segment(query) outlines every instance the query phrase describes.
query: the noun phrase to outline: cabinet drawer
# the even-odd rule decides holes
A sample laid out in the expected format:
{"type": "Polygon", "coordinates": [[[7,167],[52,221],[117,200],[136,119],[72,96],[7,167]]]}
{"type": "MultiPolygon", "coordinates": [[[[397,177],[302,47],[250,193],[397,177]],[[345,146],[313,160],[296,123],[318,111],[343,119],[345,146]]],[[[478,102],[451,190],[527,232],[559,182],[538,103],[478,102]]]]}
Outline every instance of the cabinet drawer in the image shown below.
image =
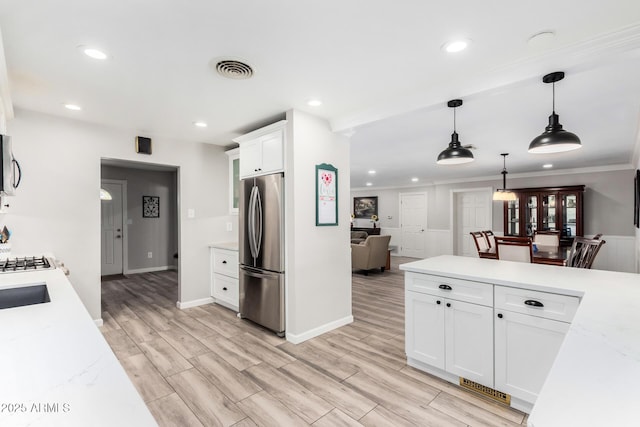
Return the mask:
{"type": "Polygon", "coordinates": [[[238,252],[229,250],[219,249],[213,249],[213,255],[212,264],[213,272],[226,275],[237,279],[239,276],[239,263],[238,252]]]}
{"type": "Polygon", "coordinates": [[[493,306],[493,285],[484,283],[470,281],[410,272],[405,272],[405,290],[439,296],[455,300],[468,302],[488,306],[493,306]]]}
{"type": "Polygon", "coordinates": [[[579,298],[577,297],[543,292],[502,286],[495,286],[495,310],[504,310],[536,316],[544,318],[566,322],[571,322],[575,314],[579,304],[579,298]]]}
{"type": "Polygon", "coordinates": [[[220,274],[214,274],[214,283],[213,298],[220,299],[233,305],[234,306],[238,306],[239,302],[239,283],[238,279],[234,279],[220,274]]]}

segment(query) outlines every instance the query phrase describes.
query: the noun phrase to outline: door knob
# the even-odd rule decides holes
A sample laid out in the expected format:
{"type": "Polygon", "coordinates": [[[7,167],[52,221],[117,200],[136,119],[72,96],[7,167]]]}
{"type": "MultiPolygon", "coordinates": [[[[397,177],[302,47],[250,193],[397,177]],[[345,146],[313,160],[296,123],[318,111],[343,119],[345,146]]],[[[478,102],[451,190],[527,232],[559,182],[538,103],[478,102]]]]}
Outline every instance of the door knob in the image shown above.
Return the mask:
{"type": "Polygon", "coordinates": [[[120,235],[116,235],[116,238],[119,239],[122,237],[120,235]]]}
{"type": "Polygon", "coordinates": [[[117,229],[117,232],[120,232],[121,230],[122,229],[117,229]]]}

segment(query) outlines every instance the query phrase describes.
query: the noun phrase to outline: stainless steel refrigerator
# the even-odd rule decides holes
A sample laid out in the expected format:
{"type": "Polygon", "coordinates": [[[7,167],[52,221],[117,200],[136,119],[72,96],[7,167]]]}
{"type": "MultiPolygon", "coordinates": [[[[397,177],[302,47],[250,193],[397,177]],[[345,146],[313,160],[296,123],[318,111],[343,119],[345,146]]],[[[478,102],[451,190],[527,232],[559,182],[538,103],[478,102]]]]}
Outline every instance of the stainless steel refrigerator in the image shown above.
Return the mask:
{"type": "Polygon", "coordinates": [[[239,305],[240,316],[263,326],[283,337],[285,332],[284,275],[284,175],[279,173],[241,180],[240,189],[240,234],[239,239],[240,275],[239,282],[240,286],[239,305]]]}

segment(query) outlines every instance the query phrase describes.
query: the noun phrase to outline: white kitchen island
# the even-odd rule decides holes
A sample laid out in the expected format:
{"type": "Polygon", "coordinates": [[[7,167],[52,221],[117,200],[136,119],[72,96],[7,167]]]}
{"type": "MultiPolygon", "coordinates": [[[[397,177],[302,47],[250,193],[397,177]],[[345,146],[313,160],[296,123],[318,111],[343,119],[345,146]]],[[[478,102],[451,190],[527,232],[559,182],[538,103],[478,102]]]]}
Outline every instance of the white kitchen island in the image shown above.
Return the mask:
{"type": "Polygon", "coordinates": [[[446,255],[400,265],[401,270],[446,278],[466,280],[518,289],[524,289],[580,298],[580,303],[528,420],[528,425],[534,427],[561,426],[636,426],[640,417],[640,319],[640,275],[605,271],[579,269],[446,255]]]}
{"type": "Polygon", "coordinates": [[[46,283],[51,302],[20,307],[0,309],[0,426],[156,426],[156,422],[69,282],[60,269],[0,274],[0,289],[46,283]]]}

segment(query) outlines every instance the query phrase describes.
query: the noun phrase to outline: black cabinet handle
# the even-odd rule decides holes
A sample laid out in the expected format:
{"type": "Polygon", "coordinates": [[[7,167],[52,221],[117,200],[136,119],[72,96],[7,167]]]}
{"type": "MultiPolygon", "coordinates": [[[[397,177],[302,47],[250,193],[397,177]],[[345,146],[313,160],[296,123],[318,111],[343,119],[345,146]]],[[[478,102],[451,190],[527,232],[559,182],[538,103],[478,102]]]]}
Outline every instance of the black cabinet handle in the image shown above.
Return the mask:
{"type": "Polygon", "coordinates": [[[439,284],[439,289],[448,290],[452,290],[451,286],[445,284],[441,284],[440,286],[439,284]]]}
{"type": "Polygon", "coordinates": [[[501,319],[503,318],[503,314],[500,313],[496,316],[501,319]]]}
{"type": "Polygon", "coordinates": [[[451,307],[451,303],[447,303],[446,305],[447,307],[451,307]]]}
{"type": "Polygon", "coordinates": [[[442,303],[440,302],[442,301],[438,300],[435,302],[439,305],[442,303]]]}
{"type": "Polygon", "coordinates": [[[535,300],[525,300],[524,303],[526,305],[534,307],[540,307],[540,308],[544,307],[543,303],[540,302],[535,300]]]}
{"type": "Polygon", "coordinates": [[[227,291],[227,287],[223,287],[223,290],[226,291],[227,291]]]}
{"type": "Polygon", "coordinates": [[[222,264],[226,264],[227,262],[228,261],[224,260],[223,259],[222,264]]]}

